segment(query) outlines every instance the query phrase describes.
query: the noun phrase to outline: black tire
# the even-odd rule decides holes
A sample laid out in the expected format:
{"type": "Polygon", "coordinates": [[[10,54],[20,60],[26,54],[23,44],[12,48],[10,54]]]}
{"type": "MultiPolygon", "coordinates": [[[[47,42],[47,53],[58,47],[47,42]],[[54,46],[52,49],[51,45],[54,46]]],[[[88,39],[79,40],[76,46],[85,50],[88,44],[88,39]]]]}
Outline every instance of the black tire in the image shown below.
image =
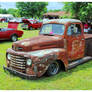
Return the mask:
{"type": "Polygon", "coordinates": [[[30,27],[29,30],[32,30],[34,28],[30,27]]]}
{"type": "Polygon", "coordinates": [[[23,28],[23,30],[26,30],[26,28],[23,28]]]}
{"type": "Polygon", "coordinates": [[[37,30],[40,30],[40,28],[37,28],[37,30]]]}
{"type": "Polygon", "coordinates": [[[6,22],[4,21],[3,19],[2,23],[6,22]]]}
{"type": "Polygon", "coordinates": [[[61,68],[61,64],[57,61],[54,62],[49,65],[47,72],[46,70],[46,75],[48,76],[52,76],[57,74],[60,70],[61,68]]]}
{"type": "Polygon", "coordinates": [[[38,28],[35,28],[36,31],[38,28]]]}
{"type": "Polygon", "coordinates": [[[14,42],[16,42],[18,40],[18,36],[16,35],[12,35],[11,37],[11,41],[14,42]]]}

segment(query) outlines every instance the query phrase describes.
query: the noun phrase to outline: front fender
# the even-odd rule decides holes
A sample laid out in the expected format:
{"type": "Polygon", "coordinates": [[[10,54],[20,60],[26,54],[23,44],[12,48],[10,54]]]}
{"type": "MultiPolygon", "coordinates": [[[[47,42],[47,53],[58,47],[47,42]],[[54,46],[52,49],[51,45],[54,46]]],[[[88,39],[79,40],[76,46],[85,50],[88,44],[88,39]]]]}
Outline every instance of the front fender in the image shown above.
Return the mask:
{"type": "Polygon", "coordinates": [[[55,48],[51,49],[47,49],[41,50],[30,52],[30,55],[33,56],[38,57],[33,59],[34,65],[36,68],[37,73],[38,77],[42,76],[47,70],[50,64],[56,61],[56,60],[60,60],[62,63],[63,61],[63,63],[65,67],[65,69],[66,69],[68,65],[67,54],[65,49],[59,48],[55,48]]]}
{"type": "Polygon", "coordinates": [[[8,53],[15,55],[24,56],[24,57],[32,59],[32,63],[33,62],[31,67],[27,67],[26,72],[28,73],[26,74],[33,75],[31,74],[35,75],[34,74],[38,77],[42,76],[47,70],[50,64],[56,61],[56,60],[60,60],[62,63],[63,61],[63,63],[65,67],[66,70],[67,68],[66,67],[68,66],[67,53],[65,49],[61,48],[54,48],[50,49],[46,49],[34,51],[28,52],[19,52],[18,50],[18,52],[11,49],[8,49],[7,52],[8,53]]]}

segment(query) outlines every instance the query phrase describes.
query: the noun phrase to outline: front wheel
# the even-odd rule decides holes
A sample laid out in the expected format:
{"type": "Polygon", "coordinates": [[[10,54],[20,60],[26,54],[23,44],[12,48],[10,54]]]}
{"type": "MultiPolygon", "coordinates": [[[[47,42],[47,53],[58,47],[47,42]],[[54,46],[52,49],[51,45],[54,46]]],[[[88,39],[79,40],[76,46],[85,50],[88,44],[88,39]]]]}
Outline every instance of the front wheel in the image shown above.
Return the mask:
{"type": "Polygon", "coordinates": [[[12,37],[11,35],[11,40],[12,42],[16,42],[18,39],[19,38],[15,35],[13,35],[12,37]]]}
{"type": "Polygon", "coordinates": [[[52,76],[57,74],[60,70],[60,63],[57,61],[53,62],[52,64],[50,64],[46,73],[48,76],[52,76]]]}

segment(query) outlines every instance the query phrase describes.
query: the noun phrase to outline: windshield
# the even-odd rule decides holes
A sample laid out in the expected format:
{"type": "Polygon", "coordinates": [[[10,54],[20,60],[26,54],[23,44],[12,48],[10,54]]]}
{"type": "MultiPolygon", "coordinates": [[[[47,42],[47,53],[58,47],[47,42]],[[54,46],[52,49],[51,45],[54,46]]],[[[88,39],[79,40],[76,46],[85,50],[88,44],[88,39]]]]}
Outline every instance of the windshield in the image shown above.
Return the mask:
{"type": "Polygon", "coordinates": [[[64,30],[65,28],[64,24],[44,24],[40,31],[40,34],[48,34],[55,35],[53,34],[59,35],[63,35],[64,34],[64,30]]]}

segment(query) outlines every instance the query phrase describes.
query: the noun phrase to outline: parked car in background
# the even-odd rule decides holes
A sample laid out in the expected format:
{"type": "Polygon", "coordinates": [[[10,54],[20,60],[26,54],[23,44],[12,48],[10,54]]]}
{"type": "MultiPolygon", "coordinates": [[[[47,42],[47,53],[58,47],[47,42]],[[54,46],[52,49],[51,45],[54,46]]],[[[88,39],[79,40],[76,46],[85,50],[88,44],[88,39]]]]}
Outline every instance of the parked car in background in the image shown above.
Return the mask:
{"type": "Polygon", "coordinates": [[[15,22],[22,23],[22,18],[13,18],[8,21],[10,22],[15,22]]]}
{"type": "Polygon", "coordinates": [[[24,29],[32,30],[33,28],[36,29],[41,28],[42,24],[43,23],[37,20],[31,19],[23,19],[22,22],[24,23],[21,27],[24,29]]]}
{"type": "Polygon", "coordinates": [[[23,31],[17,30],[18,26],[19,23],[15,22],[9,22],[8,24],[8,28],[0,28],[0,40],[7,40],[8,39],[14,42],[18,40],[18,37],[21,37],[23,35],[23,31]]]}
{"type": "Polygon", "coordinates": [[[5,22],[7,20],[4,18],[0,18],[0,22],[5,22]]]}
{"type": "Polygon", "coordinates": [[[7,22],[14,17],[12,14],[0,14],[0,18],[4,18],[4,21],[1,22],[7,22]]]}

